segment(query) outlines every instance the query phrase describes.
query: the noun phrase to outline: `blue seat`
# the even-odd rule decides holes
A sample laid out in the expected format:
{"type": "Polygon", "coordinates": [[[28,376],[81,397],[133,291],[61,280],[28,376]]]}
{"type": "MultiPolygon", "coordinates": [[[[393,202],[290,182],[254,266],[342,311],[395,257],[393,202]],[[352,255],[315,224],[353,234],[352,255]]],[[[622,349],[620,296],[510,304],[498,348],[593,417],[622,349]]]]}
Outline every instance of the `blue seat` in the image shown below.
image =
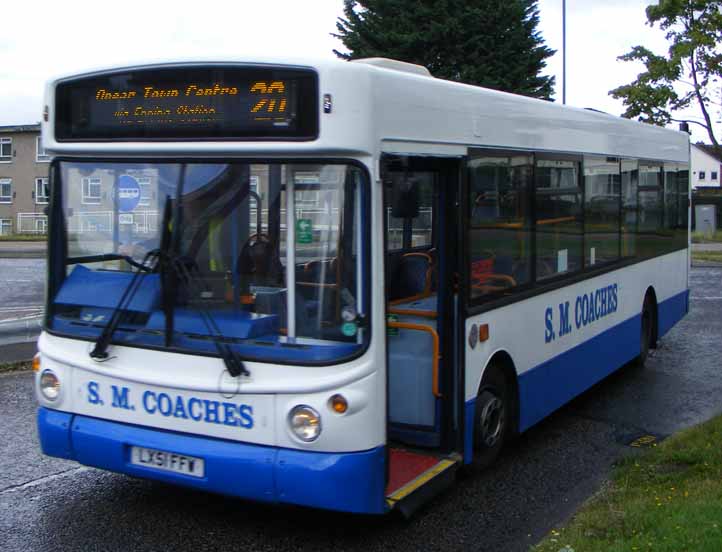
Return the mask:
{"type": "Polygon", "coordinates": [[[405,299],[417,296],[421,296],[430,294],[432,290],[433,264],[431,256],[427,253],[416,252],[404,254],[394,276],[391,281],[389,292],[389,296],[391,300],[405,299]]]}

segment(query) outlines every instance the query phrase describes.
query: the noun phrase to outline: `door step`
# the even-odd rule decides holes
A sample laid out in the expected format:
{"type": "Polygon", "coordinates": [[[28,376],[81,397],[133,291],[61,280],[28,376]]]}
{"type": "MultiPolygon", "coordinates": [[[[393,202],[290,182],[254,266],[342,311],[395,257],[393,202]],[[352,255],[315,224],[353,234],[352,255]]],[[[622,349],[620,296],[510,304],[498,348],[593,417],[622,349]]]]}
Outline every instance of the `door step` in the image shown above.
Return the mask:
{"type": "Polygon", "coordinates": [[[400,511],[404,517],[409,517],[421,506],[435,496],[446,489],[453,483],[456,471],[461,463],[461,456],[453,455],[440,457],[432,454],[428,454],[393,447],[389,451],[389,480],[386,490],[386,500],[388,508],[400,511]]]}

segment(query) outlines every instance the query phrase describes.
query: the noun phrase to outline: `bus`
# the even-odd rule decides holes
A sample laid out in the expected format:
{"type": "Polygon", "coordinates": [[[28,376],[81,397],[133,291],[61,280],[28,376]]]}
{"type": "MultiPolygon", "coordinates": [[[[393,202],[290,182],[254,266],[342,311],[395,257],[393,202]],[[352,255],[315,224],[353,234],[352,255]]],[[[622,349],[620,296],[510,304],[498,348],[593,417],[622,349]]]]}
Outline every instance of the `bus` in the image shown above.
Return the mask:
{"type": "Polygon", "coordinates": [[[258,60],[158,63],[100,70],[54,79],[47,85],[42,126],[43,145],[51,155],[46,316],[34,363],[40,445],[45,454],[124,474],[252,500],[366,514],[410,513],[453,482],[458,469],[470,463],[483,468],[494,462],[505,444],[628,362],[644,363],[651,349],[689,310],[689,135],[604,114],[434,78],[424,67],[375,57],[358,61],[258,60]]]}

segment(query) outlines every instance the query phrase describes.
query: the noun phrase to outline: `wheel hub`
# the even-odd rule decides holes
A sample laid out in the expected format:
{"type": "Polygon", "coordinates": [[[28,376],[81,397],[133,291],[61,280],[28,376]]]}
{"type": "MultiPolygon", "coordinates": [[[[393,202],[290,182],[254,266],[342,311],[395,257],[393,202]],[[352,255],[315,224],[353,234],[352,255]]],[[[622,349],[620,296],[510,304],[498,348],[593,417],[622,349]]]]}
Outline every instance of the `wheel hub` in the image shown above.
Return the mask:
{"type": "Polygon", "coordinates": [[[480,421],[481,439],[487,447],[494,447],[498,441],[501,435],[504,423],[504,413],[503,402],[497,396],[492,396],[483,406],[480,413],[480,421]]]}

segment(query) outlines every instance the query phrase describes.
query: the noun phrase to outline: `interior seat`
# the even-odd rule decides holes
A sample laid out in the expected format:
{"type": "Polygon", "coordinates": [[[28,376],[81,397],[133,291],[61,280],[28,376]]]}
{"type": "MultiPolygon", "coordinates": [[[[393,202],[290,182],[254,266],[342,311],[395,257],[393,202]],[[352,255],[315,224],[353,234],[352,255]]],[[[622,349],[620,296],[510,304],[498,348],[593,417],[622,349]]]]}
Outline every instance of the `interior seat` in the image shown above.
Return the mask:
{"type": "Polygon", "coordinates": [[[432,281],[434,269],[434,264],[430,254],[421,252],[414,252],[403,255],[392,280],[389,290],[389,298],[393,301],[428,295],[432,292],[432,281]]]}

